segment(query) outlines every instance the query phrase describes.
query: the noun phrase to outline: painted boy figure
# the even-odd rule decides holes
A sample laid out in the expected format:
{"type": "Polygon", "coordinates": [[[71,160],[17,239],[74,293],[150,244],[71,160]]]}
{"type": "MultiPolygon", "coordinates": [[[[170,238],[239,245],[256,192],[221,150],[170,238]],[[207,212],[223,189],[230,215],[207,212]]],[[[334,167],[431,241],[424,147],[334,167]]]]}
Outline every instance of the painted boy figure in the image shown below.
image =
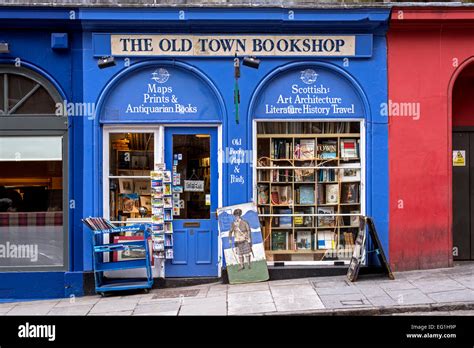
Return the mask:
{"type": "Polygon", "coordinates": [[[233,213],[234,217],[234,221],[229,232],[229,238],[231,242],[234,235],[234,241],[238,257],[239,267],[238,271],[245,269],[245,260],[248,264],[248,269],[251,269],[251,257],[253,253],[252,249],[251,234],[251,229],[249,223],[241,218],[242,213],[242,209],[235,209],[233,213]]]}

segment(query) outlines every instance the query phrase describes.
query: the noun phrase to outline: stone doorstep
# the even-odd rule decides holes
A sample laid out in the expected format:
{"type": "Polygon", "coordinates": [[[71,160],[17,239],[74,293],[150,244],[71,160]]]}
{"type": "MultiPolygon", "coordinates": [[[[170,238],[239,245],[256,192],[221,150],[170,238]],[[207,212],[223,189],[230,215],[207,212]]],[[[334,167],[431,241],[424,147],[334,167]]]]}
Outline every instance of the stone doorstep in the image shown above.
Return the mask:
{"type": "Polygon", "coordinates": [[[319,316],[372,316],[399,313],[404,313],[411,312],[415,313],[420,312],[439,312],[467,310],[474,310],[474,302],[454,302],[452,303],[431,304],[415,305],[380,307],[364,307],[341,309],[342,308],[334,309],[329,309],[307,310],[283,312],[275,312],[261,313],[264,315],[273,315],[298,316],[305,315],[310,316],[312,315],[319,316]]]}

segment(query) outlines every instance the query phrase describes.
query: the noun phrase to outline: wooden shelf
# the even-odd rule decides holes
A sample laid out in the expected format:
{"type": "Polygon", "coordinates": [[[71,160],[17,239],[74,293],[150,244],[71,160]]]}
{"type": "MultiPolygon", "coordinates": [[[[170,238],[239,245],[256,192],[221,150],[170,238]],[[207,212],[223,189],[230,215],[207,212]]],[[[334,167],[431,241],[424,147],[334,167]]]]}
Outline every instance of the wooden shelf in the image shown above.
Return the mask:
{"type": "Polygon", "coordinates": [[[321,133],[315,133],[313,134],[259,134],[258,133],[257,138],[276,138],[280,139],[291,138],[360,138],[360,133],[325,133],[327,134],[321,133]]]}
{"type": "MultiPolygon", "coordinates": [[[[334,126],[329,125],[330,121],[324,121],[318,122],[310,121],[306,124],[294,126],[286,122],[277,122],[274,128],[271,121],[266,121],[262,126],[258,125],[257,129],[264,131],[276,130],[280,133],[268,134],[257,134],[257,150],[258,165],[256,169],[259,177],[269,180],[257,181],[257,185],[266,185],[270,201],[266,204],[258,204],[261,213],[277,215],[273,217],[262,217],[265,224],[263,229],[266,248],[266,253],[275,255],[322,254],[326,253],[326,249],[306,250],[293,250],[296,244],[296,232],[304,230],[310,231],[314,239],[320,231],[325,230],[334,231],[336,246],[339,242],[344,247],[342,233],[350,229],[357,229],[357,226],[316,226],[321,217],[311,216],[312,226],[298,226],[294,224],[295,216],[291,216],[292,227],[272,227],[268,222],[273,218],[285,218],[278,216],[278,208],[290,209],[292,214],[318,213],[318,209],[325,207],[330,207],[334,214],[340,214],[352,210],[361,211],[361,203],[341,203],[342,184],[351,183],[359,183],[359,195],[361,194],[360,181],[342,181],[339,175],[344,168],[329,168],[338,167],[345,163],[349,163],[354,166],[361,158],[341,158],[341,139],[360,139],[359,127],[355,123],[361,124],[359,121],[336,121],[334,126]],[[297,192],[303,185],[312,186],[314,190],[314,204],[273,204],[271,200],[272,187],[289,186],[289,192],[285,189],[281,189],[286,196],[292,198],[296,203],[297,192]],[[314,139],[314,154],[308,153],[315,158],[293,158],[296,144],[300,143],[300,139],[314,139]],[[272,246],[271,231],[284,231],[288,233],[287,250],[267,250],[272,246]],[[328,139],[337,146],[335,158],[322,158],[318,154],[318,144],[328,139]],[[281,134],[285,129],[291,131],[297,129],[309,131],[315,127],[322,129],[341,129],[357,131],[353,133],[321,133],[307,134],[295,133],[281,134]],[[318,204],[318,200],[326,200],[326,188],[331,184],[339,186],[339,201],[335,203],[328,203],[318,204]],[[318,173],[322,170],[332,171],[335,176],[334,181],[319,181],[318,173]],[[288,181],[270,181],[277,173],[279,178],[288,179],[288,181]],[[271,158],[274,152],[286,158],[271,158]],[[308,181],[296,181],[296,179],[309,178],[314,180],[308,181]],[[322,188],[323,199],[317,195],[322,188]],[[304,171],[310,175],[304,176],[298,175],[304,171]],[[344,125],[339,122],[353,122],[344,125]],[[274,140],[279,140],[277,147],[274,140]]],[[[335,215],[334,220],[344,224],[343,219],[335,215]]]]}

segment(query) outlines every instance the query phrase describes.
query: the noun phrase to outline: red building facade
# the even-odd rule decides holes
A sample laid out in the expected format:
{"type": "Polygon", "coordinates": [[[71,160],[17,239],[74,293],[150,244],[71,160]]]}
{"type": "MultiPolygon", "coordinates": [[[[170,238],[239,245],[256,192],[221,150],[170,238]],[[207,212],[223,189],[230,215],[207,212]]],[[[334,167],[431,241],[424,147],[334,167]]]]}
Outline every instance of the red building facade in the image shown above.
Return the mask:
{"type": "MultiPolygon", "coordinates": [[[[452,152],[457,149],[453,144],[453,131],[473,131],[474,118],[474,9],[446,7],[442,8],[393,8],[388,36],[388,80],[390,211],[389,239],[390,251],[390,261],[396,271],[452,266],[453,259],[459,259],[459,249],[460,245],[467,256],[461,259],[472,259],[472,234],[469,230],[470,222],[460,220],[459,213],[470,200],[469,182],[466,189],[467,201],[458,207],[453,199],[453,187],[459,184],[454,170],[452,152]],[[453,225],[465,229],[465,243],[459,243],[455,234],[453,242],[453,225]]],[[[469,171],[469,151],[466,151],[464,166],[469,171]]],[[[470,219],[470,210],[464,218],[470,219]]]]}

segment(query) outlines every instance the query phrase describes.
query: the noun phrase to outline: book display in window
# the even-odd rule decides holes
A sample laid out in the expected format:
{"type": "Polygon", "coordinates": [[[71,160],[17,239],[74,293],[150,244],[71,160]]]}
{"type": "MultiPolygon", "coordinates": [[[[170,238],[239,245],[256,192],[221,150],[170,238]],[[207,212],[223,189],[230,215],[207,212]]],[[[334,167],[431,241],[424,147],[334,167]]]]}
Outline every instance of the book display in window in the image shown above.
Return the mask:
{"type": "MultiPolygon", "coordinates": [[[[362,209],[361,204],[360,121],[311,122],[278,122],[266,121],[257,123],[257,145],[255,197],[259,213],[266,216],[260,217],[268,261],[321,261],[328,260],[330,255],[337,255],[330,249],[350,249],[352,245],[351,236],[356,236],[358,228],[355,222],[362,209]]],[[[331,256],[331,261],[339,256],[331,256]]]]}
{"type": "Polygon", "coordinates": [[[296,238],[295,243],[297,251],[298,250],[311,250],[312,248],[312,235],[311,230],[297,230],[296,233],[296,238]]]}
{"type": "Polygon", "coordinates": [[[287,250],[288,248],[288,232],[282,231],[273,231],[272,234],[272,250],[276,251],[281,250],[287,250]]]}
{"type": "Polygon", "coordinates": [[[149,176],[154,163],[154,137],[153,133],[114,133],[112,131],[109,135],[109,170],[110,220],[114,223],[125,223],[128,221],[137,221],[151,218],[151,190],[149,176]]]}

